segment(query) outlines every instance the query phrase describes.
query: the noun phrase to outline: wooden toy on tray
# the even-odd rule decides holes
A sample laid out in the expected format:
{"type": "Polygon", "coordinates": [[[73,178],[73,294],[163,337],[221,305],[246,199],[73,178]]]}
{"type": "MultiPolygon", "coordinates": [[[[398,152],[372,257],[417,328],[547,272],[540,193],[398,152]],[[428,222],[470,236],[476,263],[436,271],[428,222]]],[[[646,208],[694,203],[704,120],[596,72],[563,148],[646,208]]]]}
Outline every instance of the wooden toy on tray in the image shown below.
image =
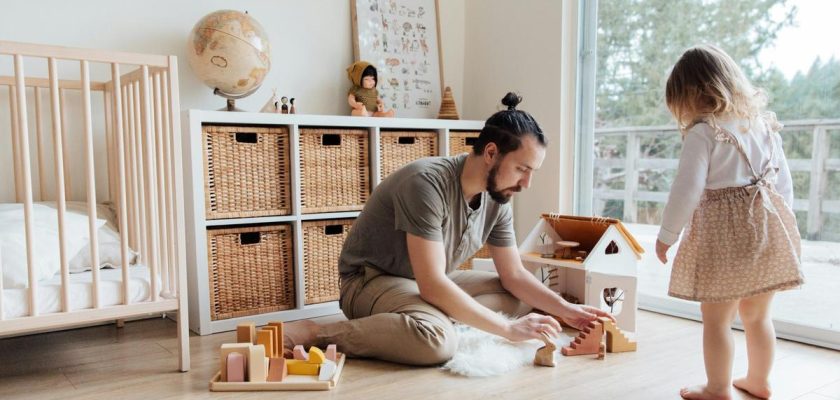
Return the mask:
{"type": "Polygon", "coordinates": [[[299,390],[329,390],[337,386],[346,356],[338,351],[333,343],[323,350],[314,346],[310,347],[308,352],[304,352],[303,346],[295,346],[293,359],[283,358],[283,322],[270,322],[267,326],[258,331],[253,323],[240,324],[237,328],[236,335],[237,343],[223,343],[220,349],[220,371],[214,375],[209,384],[210,391],[266,391],[299,390]]]}

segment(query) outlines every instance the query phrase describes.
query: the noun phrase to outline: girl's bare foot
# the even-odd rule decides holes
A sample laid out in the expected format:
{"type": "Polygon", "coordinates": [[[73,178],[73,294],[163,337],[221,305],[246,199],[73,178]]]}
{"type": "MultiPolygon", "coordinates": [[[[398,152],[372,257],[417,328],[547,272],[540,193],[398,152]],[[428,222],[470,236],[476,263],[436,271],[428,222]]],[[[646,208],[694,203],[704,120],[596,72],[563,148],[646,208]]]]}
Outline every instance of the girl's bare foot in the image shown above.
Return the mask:
{"type": "Polygon", "coordinates": [[[706,385],[691,386],[693,387],[682,388],[680,391],[680,396],[685,399],[696,400],[731,400],[731,396],[729,390],[725,390],[724,392],[711,392],[708,390],[706,385]]]}
{"type": "Polygon", "coordinates": [[[284,324],[284,357],[291,358],[294,346],[299,345],[308,346],[314,343],[320,330],[320,326],[312,321],[306,320],[300,320],[287,323],[284,324]]]}
{"type": "Polygon", "coordinates": [[[771,395],[771,391],[770,386],[768,382],[756,382],[749,380],[745,377],[743,378],[735,379],[733,382],[733,386],[748,393],[753,396],[762,399],[769,399],[771,395]]]}

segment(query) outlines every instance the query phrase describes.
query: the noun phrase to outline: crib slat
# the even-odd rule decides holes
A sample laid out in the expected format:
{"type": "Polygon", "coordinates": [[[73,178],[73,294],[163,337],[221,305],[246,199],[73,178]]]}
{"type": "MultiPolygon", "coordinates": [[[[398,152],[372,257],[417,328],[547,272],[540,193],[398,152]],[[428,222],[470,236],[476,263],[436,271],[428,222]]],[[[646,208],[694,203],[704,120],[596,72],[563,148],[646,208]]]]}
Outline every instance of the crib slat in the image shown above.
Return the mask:
{"type": "Polygon", "coordinates": [[[123,145],[123,157],[125,161],[125,171],[123,175],[123,182],[125,189],[127,200],[128,214],[128,221],[124,228],[120,228],[126,230],[129,238],[129,248],[138,249],[134,232],[136,225],[134,217],[136,210],[134,205],[133,190],[133,179],[131,165],[131,146],[132,142],[130,133],[129,114],[129,108],[130,98],[127,85],[120,89],[123,101],[122,104],[122,116],[124,141],[123,145]]]}
{"type": "Polygon", "coordinates": [[[159,290],[157,283],[159,259],[159,250],[157,241],[156,194],[156,175],[154,138],[152,130],[150,91],[150,83],[147,65],[142,65],[141,90],[140,89],[142,107],[141,111],[142,131],[144,146],[144,167],[146,185],[144,188],[146,208],[147,241],[149,245],[150,252],[149,257],[150,275],[151,301],[159,301],[159,290]]]}
{"type": "Polygon", "coordinates": [[[66,207],[64,172],[63,131],[63,127],[60,97],[59,83],[55,58],[48,58],[48,64],[49,74],[53,140],[54,164],[56,192],[56,204],[58,212],[59,246],[61,283],[61,297],[62,311],[70,312],[69,285],[69,259],[67,254],[66,245],[65,215],[66,207]]]}
{"type": "Polygon", "coordinates": [[[38,172],[39,182],[39,201],[46,201],[45,186],[45,175],[44,160],[45,158],[43,153],[44,147],[42,136],[41,95],[41,87],[34,87],[35,105],[36,140],[38,164],[39,168],[38,172]]]}
{"type": "Polygon", "coordinates": [[[160,74],[156,72],[153,76],[152,97],[154,105],[154,133],[156,170],[158,171],[156,183],[157,187],[157,213],[155,223],[155,229],[158,234],[159,251],[160,257],[161,289],[168,298],[170,289],[168,283],[168,279],[163,278],[169,275],[168,270],[170,263],[167,250],[168,234],[165,228],[166,224],[165,183],[167,176],[164,166],[163,138],[161,88],[160,74]]]}
{"type": "MultiPolygon", "coordinates": [[[[69,156],[64,158],[64,163],[63,165],[65,177],[65,195],[66,199],[71,200],[71,178],[72,172],[70,168],[70,163],[69,138],[65,138],[62,150],[64,154],[69,156]]],[[[60,89],[60,112],[61,130],[65,135],[69,135],[66,126],[66,89],[60,89]]]]}
{"type": "Polygon", "coordinates": [[[24,214],[28,276],[29,284],[30,316],[38,316],[38,306],[37,302],[38,284],[35,273],[33,225],[33,205],[30,162],[26,97],[23,60],[21,55],[17,54],[14,57],[16,85],[19,146],[21,157],[23,177],[24,214]]]}
{"type": "Polygon", "coordinates": [[[116,183],[114,180],[116,168],[114,157],[114,145],[112,121],[113,121],[113,114],[110,91],[107,89],[102,92],[103,98],[105,125],[106,153],[107,166],[108,184],[108,199],[114,204],[116,204],[116,194],[115,187],[116,183]]]}
{"type": "Polygon", "coordinates": [[[113,88],[114,128],[115,137],[117,170],[116,175],[118,179],[116,190],[117,192],[119,230],[120,240],[120,249],[122,270],[123,304],[129,305],[130,301],[130,295],[129,286],[130,282],[128,273],[130,265],[129,260],[128,235],[127,222],[128,224],[127,209],[127,200],[125,178],[125,165],[122,110],[123,110],[120,75],[120,66],[116,63],[112,63],[111,69],[113,88]]]}
{"type": "Polygon", "coordinates": [[[141,115],[140,86],[139,82],[134,82],[133,86],[134,108],[134,131],[136,166],[135,170],[137,198],[140,201],[137,203],[139,236],[141,241],[140,245],[144,263],[148,263],[150,253],[147,238],[147,222],[146,218],[147,210],[146,199],[144,195],[147,183],[144,172],[147,167],[142,156],[143,152],[143,135],[141,127],[141,115]]]}
{"type": "Polygon", "coordinates": [[[13,155],[13,165],[15,189],[15,198],[17,203],[22,203],[23,192],[21,176],[22,174],[21,170],[20,153],[18,150],[19,146],[17,99],[17,91],[16,87],[10,86],[9,91],[10,116],[11,128],[11,139],[13,155]]]}
{"type": "Polygon", "coordinates": [[[175,274],[178,265],[175,250],[175,243],[176,233],[174,230],[174,177],[176,173],[173,169],[173,151],[171,142],[172,138],[172,133],[170,115],[168,81],[168,74],[165,70],[162,74],[162,92],[164,128],[165,135],[164,139],[165,153],[165,167],[167,179],[166,202],[167,200],[166,226],[166,230],[169,234],[168,249],[167,248],[169,263],[169,275],[167,278],[168,285],[170,292],[173,296],[177,293],[175,274]]]}
{"type": "Polygon", "coordinates": [[[95,172],[91,106],[89,67],[89,62],[86,60],[81,61],[82,98],[85,143],[86,180],[89,227],[89,237],[92,274],[93,279],[92,288],[93,308],[97,309],[101,308],[99,292],[100,275],[99,271],[98,230],[96,225],[97,215],[97,205],[95,185],[95,172]]]}

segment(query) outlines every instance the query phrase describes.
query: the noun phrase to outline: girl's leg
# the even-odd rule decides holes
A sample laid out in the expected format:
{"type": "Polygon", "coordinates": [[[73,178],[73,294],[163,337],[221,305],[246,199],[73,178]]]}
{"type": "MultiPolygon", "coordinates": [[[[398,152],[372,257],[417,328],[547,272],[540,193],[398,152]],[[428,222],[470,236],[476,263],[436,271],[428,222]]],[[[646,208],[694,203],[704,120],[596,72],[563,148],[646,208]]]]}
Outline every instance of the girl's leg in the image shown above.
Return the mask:
{"type": "Polygon", "coordinates": [[[734,346],[731,325],[738,307],[738,301],[717,303],[702,303],[701,307],[703,323],[703,339],[704,359],[707,378],[707,384],[681,389],[680,394],[684,399],[731,399],[731,375],[734,346]]]}
{"type": "Polygon", "coordinates": [[[775,340],[775,331],[770,315],[770,306],[775,292],[771,292],[740,300],[739,313],[745,329],[748,359],[748,376],[734,380],[733,385],[738,388],[748,392],[755,397],[766,399],[770,397],[771,393],[768,379],[774,358],[775,340]]]}

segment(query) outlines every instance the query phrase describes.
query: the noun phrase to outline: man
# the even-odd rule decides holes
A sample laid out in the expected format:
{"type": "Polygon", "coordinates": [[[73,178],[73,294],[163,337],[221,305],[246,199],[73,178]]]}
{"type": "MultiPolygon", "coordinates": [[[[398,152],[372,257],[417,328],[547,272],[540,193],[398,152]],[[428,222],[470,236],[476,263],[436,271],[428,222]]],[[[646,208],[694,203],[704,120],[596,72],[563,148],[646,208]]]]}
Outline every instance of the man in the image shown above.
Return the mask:
{"type": "Polygon", "coordinates": [[[471,154],[421,159],[409,164],[392,174],[378,186],[353,226],[343,248],[339,263],[341,278],[341,308],[349,320],[325,325],[303,320],[287,324],[287,346],[298,344],[324,346],[332,342],[350,356],[367,357],[414,365],[435,365],[449,360],[458,346],[452,319],[513,341],[540,338],[542,333],[554,336],[562,329],[553,317],[528,312],[534,307],[560,318],[569,325],[580,328],[599,316],[610,316],[599,309],[569,303],[545,286],[523,267],[517,250],[509,201],[513,194],[529,187],[532,175],[541,165],[545,156],[546,141],[538,124],[528,113],[515,109],[521,98],[510,92],[501,102],[509,108],[488,118],[471,154]],[[484,271],[458,271],[457,267],[487,242],[498,274],[484,271]],[[498,312],[518,318],[509,321],[498,312]]]}

